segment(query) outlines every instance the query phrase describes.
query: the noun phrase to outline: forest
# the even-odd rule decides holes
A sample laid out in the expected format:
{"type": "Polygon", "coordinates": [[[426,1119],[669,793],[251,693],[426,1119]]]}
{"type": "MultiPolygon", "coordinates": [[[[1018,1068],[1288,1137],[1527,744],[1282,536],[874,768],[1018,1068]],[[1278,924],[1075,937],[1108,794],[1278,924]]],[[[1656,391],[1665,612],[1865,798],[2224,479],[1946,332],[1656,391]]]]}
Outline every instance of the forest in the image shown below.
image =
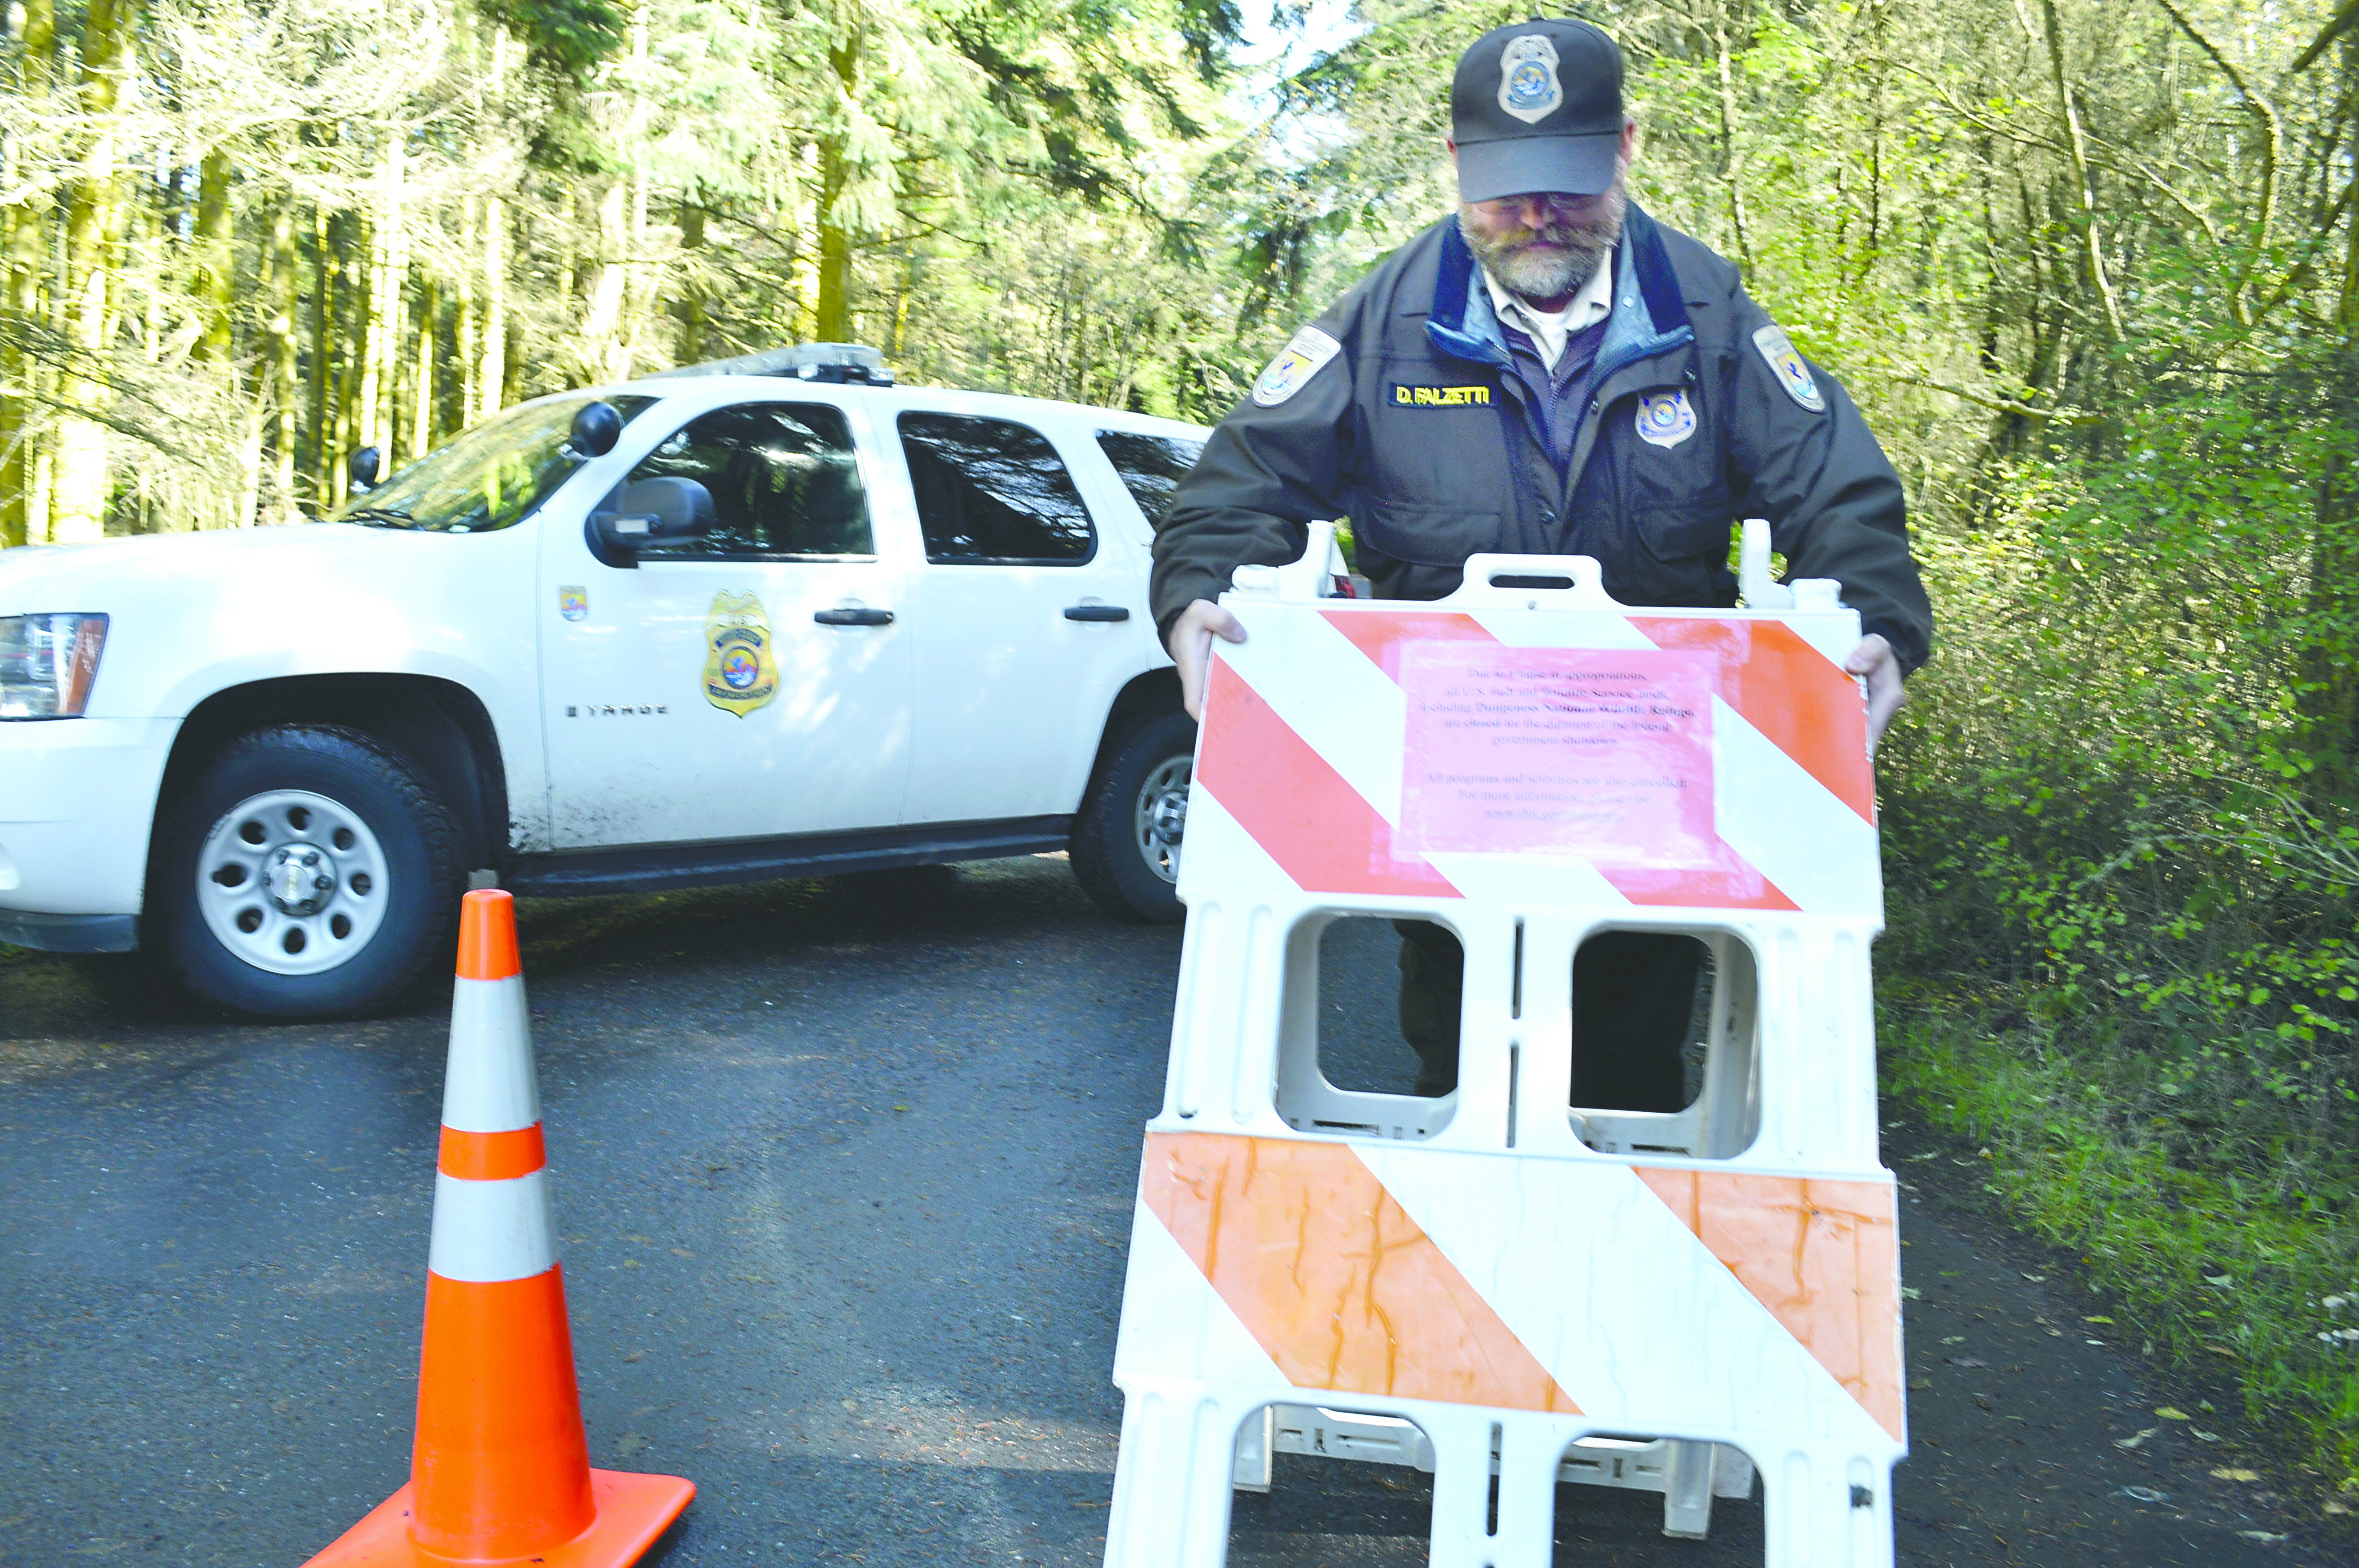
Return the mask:
{"type": "MultiPolygon", "coordinates": [[[[1603,0],[1573,7],[1623,42],[1640,131],[1636,200],[1728,255],[1801,349],[1850,388],[1901,470],[1941,628],[1878,767],[1890,908],[1878,979],[1886,1089],[1973,1150],[1994,1203],[2082,1260],[2120,1339],[2244,1402],[2223,1443],[2274,1454],[2330,1514],[2359,1507],[2359,0],[1603,0]]],[[[345,500],[344,454],[376,445],[397,465],[521,398],[799,341],[872,343],[905,380],[1048,395],[1215,421],[1291,330],[1455,199],[1441,144],[1456,52],[1521,5],[1200,0],[8,0],[0,75],[0,546],[299,522],[345,500]]]]}

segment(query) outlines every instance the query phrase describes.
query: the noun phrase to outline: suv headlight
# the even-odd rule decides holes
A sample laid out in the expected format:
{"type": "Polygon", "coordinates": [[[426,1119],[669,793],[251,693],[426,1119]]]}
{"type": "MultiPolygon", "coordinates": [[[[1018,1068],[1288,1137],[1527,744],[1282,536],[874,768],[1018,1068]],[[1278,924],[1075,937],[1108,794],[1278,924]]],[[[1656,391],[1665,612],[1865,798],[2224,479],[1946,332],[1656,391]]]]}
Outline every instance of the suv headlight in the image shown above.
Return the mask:
{"type": "Polygon", "coordinates": [[[99,665],[109,622],[105,614],[58,613],[0,618],[0,720],[42,719],[78,717],[83,713],[99,665]]]}

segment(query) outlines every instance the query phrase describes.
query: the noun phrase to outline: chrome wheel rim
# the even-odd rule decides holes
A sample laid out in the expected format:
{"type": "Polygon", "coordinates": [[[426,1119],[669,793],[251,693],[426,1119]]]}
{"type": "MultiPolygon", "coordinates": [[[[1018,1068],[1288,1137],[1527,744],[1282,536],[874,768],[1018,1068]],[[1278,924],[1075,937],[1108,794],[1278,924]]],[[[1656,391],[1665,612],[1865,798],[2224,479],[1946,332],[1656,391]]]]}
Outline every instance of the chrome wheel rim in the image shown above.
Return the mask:
{"type": "Polygon", "coordinates": [[[306,791],[283,790],[251,796],[223,816],[206,837],[195,868],[197,901],[210,930],[223,946],[251,966],[283,977],[314,974],[336,968],[364,949],[382,924],[390,891],[385,854],[376,836],[358,815],[332,799],[306,791]]]}
{"type": "Polygon", "coordinates": [[[1149,773],[1141,786],[1135,807],[1135,840],[1144,863],[1167,883],[1176,883],[1186,820],[1188,794],[1192,774],[1192,756],[1180,756],[1165,761],[1149,773]]]}

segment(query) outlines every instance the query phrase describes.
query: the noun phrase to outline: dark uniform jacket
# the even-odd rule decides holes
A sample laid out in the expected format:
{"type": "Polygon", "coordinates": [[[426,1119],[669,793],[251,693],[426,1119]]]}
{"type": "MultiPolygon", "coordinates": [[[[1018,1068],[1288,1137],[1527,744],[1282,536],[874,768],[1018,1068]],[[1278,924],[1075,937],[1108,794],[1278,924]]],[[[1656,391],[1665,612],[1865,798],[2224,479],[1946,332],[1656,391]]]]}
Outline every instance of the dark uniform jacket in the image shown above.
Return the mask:
{"type": "Polygon", "coordinates": [[[1908,548],[1901,483],[1853,403],[1827,374],[1801,360],[1721,256],[1631,206],[1617,254],[1611,311],[1589,375],[1572,390],[1586,398],[1566,471],[1549,458],[1537,392],[1515,370],[1486,287],[1453,217],[1436,223],[1377,266],[1293,346],[1221,425],[1179,492],[1156,546],[1151,600],[1163,634],[1193,599],[1217,599],[1236,565],[1298,559],[1311,520],[1349,516],[1358,565],[1381,598],[1436,599],[1458,587],[1466,557],[1479,552],[1590,555],[1600,560],[1606,591],[1629,605],[1723,607],[1735,603],[1736,581],[1727,564],[1734,522],[1766,516],[1792,578],[1835,578],[1867,631],[1882,633],[1909,671],[1930,651],[1931,610],[1908,548]]]}

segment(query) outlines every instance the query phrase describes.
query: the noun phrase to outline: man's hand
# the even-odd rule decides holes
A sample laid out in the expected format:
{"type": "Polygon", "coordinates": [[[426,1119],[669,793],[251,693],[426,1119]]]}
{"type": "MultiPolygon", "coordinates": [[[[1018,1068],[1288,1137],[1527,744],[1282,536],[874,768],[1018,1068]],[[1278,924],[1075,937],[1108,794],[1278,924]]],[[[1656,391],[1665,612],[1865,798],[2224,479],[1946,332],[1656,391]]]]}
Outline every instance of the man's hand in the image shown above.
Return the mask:
{"type": "Polygon", "coordinates": [[[1191,718],[1201,720],[1203,694],[1209,667],[1213,635],[1239,644],[1246,640],[1246,632],[1234,616],[1211,600],[1200,600],[1190,602],[1172,627],[1167,646],[1179,672],[1185,709],[1191,718]]]}
{"type": "Polygon", "coordinates": [[[1903,676],[1897,655],[1886,639],[1879,633],[1867,634],[1843,664],[1846,673],[1864,679],[1868,708],[1867,743],[1871,757],[1893,718],[1905,701],[1903,676]]]}

